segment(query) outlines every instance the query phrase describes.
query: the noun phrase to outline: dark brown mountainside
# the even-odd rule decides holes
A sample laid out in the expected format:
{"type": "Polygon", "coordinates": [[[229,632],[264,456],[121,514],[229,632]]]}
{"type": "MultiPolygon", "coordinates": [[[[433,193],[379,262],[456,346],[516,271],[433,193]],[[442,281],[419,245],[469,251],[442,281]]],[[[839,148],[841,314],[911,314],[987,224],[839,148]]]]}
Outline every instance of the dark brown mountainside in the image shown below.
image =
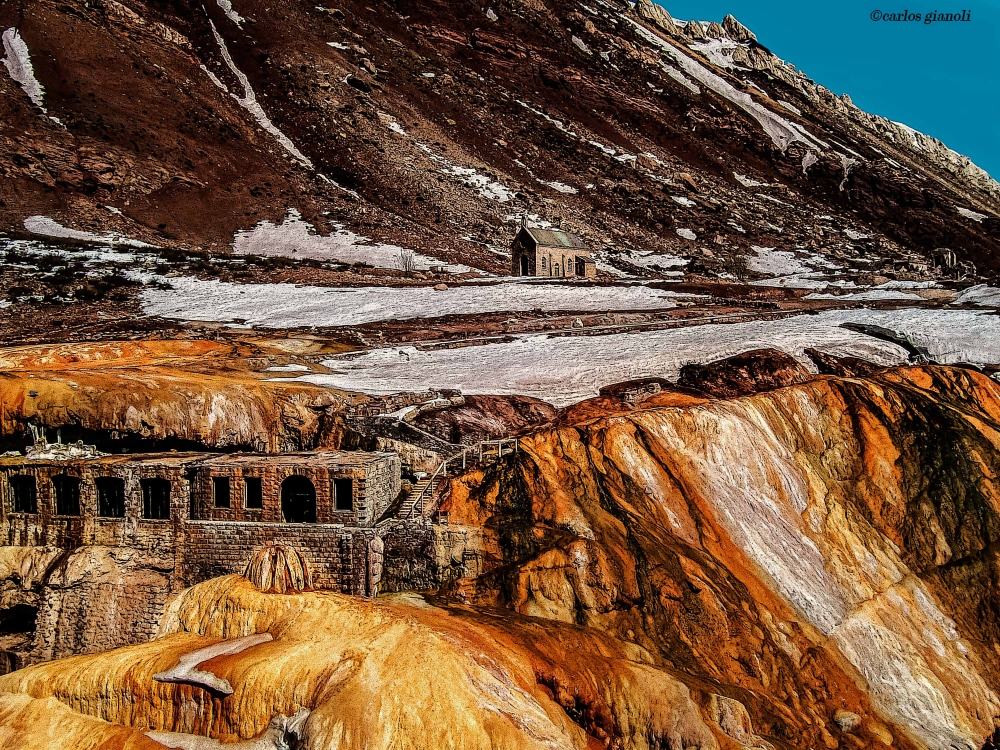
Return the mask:
{"type": "MultiPolygon", "coordinates": [[[[489,7],[461,2],[339,0],[333,4],[146,0],[9,0],[0,7],[0,29],[15,30],[25,59],[0,71],[0,170],[0,230],[46,232],[45,216],[75,230],[116,233],[161,244],[227,251],[236,233],[266,220],[325,235],[339,228],[496,273],[509,264],[503,255],[518,217],[526,211],[581,234],[596,248],[660,249],[693,258],[755,245],[814,248],[847,260],[868,256],[901,261],[948,246],[983,269],[994,266],[999,188],[985,173],[938,142],[862,112],[779,61],[731,17],[724,24],[676,26],[658,6],[555,0],[499,0],[489,7]],[[29,76],[39,87],[32,102],[29,76]]],[[[5,37],[6,61],[19,59],[12,31],[5,37]]]]}

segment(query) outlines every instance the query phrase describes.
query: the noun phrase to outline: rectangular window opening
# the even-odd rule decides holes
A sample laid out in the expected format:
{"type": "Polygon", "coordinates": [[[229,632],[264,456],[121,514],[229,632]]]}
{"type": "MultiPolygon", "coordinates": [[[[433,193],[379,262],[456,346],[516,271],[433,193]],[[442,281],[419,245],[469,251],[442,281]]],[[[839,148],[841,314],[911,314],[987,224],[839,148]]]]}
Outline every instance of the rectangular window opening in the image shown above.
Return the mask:
{"type": "Polygon", "coordinates": [[[212,477],[214,507],[219,508],[230,508],[231,503],[230,482],[228,477],[212,477]]]}
{"type": "Polygon", "coordinates": [[[170,518],[170,503],[171,483],[167,480],[158,478],[140,479],[140,484],[143,502],[143,518],[155,520],[166,520],[170,518]]]}
{"type": "Polygon", "coordinates": [[[245,491],[245,507],[248,509],[259,509],[263,508],[263,500],[262,479],[259,477],[244,477],[245,491]]]}
{"type": "Polygon", "coordinates": [[[15,475],[9,477],[8,482],[10,494],[10,499],[13,512],[22,513],[37,513],[37,489],[34,476],[15,475]]]}
{"type": "Polygon", "coordinates": [[[354,511],[353,492],[353,480],[348,478],[334,480],[334,506],[336,511],[354,511]]]}
{"type": "Polygon", "coordinates": [[[95,481],[98,498],[98,516],[108,518],[125,518],[125,483],[123,479],[112,477],[97,477],[95,481]]]}
{"type": "Polygon", "coordinates": [[[80,488],[81,480],[76,477],[65,475],[58,475],[51,478],[55,500],[55,509],[56,515],[67,516],[80,516],[80,488]]]}

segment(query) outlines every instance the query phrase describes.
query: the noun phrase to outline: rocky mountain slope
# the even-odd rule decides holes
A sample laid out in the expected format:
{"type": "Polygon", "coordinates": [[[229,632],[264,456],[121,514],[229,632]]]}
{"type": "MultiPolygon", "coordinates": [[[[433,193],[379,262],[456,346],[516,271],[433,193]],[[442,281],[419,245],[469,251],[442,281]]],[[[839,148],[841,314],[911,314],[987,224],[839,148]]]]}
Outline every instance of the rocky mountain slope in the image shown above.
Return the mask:
{"type": "Polygon", "coordinates": [[[56,2],[15,0],[0,7],[5,69],[0,71],[0,97],[6,114],[0,126],[0,228],[10,233],[134,239],[221,254],[230,251],[399,264],[400,246],[416,252],[418,266],[446,262],[502,273],[515,224],[525,212],[583,235],[609,264],[621,267],[638,251],[673,253],[712,268],[715,258],[756,246],[808,249],[870,270],[881,262],[927,262],[936,248],[949,247],[983,271],[995,269],[1000,189],[985,173],[938,141],[854,108],[775,57],[739,22],[681,24],[647,0],[633,6],[611,0],[501,0],[488,6],[427,0],[275,4],[253,0],[56,2]]]}

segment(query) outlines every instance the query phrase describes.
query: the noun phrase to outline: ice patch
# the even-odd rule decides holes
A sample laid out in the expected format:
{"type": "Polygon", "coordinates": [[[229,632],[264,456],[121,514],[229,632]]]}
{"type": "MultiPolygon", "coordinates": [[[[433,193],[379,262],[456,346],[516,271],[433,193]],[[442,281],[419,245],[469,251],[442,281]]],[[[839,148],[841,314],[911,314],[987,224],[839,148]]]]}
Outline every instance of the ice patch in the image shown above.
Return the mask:
{"type": "Polygon", "coordinates": [[[593,53],[584,41],[577,36],[572,36],[571,40],[574,45],[582,51],[588,55],[592,55],[593,53]]]}
{"type": "Polygon", "coordinates": [[[351,49],[349,46],[338,42],[327,42],[327,45],[339,50],[344,51],[351,49]]]}
{"type": "MultiPolygon", "coordinates": [[[[765,185],[768,183],[761,182],[735,172],[733,172],[733,176],[739,183],[745,187],[760,187],[765,185]]],[[[806,153],[812,153],[811,151],[806,153]]]]}
{"type": "Polygon", "coordinates": [[[839,190],[842,191],[845,189],[849,175],[855,165],[859,163],[858,160],[840,153],[840,157],[843,171],[843,175],[841,183],[839,185],[839,190]]]}
{"type": "Polygon", "coordinates": [[[888,289],[874,289],[865,291],[840,295],[812,292],[804,298],[810,300],[868,301],[901,300],[921,300],[922,298],[917,294],[888,289]]]}
{"type": "Polygon", "coordinates": [[[235,93],[230,94],[240,105],[249,112],[263,129],[272,135],[285,150],[304,166],[311,170],[314,166],[310,159],[301,153],[287,136],[273,124],[261,106],[257,101],[253,90],[248,79],[236,66],[229,52],[224,40],[215,27],[214,23],[210,20],[210,26],[223,58],[224,62],[243,88],[243,97],[239,96],[235,93]]]}
{"type": "Polygon", "coordinates": [[[557,181],[546,181],[538,179],[538,182],[559,192],[566,194],[577,194],[578,190],[573,187],[557,181]]]}
{"type": "Polygon", "coordinates": [[[35,77],[27,46],[14,26],[3,32],[2,39],[3,46],[6,54],[2,61],[14,81],[19,84],[31,101],[43,111],[47,111],[44,105],[44,90],[40,83],[35,77]]]}
{"type": "Polygon", "coordinates": [[[645,268],[652,268],[656,267],[665,268],[680,267],[688,264],[689,260],[670,254],[661,254],[654,251],[633,251],[626,255],[621,255],[622,259],[633,265],[645,268]]]}
{"type": "Polygon", "coordinates": [[[749,267],[752,272],[776,276],[791,275],[809,273],[815,273],[815,269],[807,265],[799,259],[790,251],[779,251],[772,247],[751,246],[751,250],[755,251],[755,255],[749,257],[749,267]]]}
{"type": "Polygon", "coordinates": [[[695,201],[683,196],[671,196],[672,200],[683,206],[688,207],[692,207],[697,205],[695,201]]]}
{"type": "Polygon", "coordinates": [[[558,129],[567,134],[576,137],[576,133],[566,127],[563,121],[553,118],[545,113],[524,101],[520,100],[515,100],[517,104],[527,109],[552,124],[558,129]]]}
{"type": "Polygon", "coordinates": [[[802,164],[801,163],[803,174],[807,176],[809,168],[818,162],[819,160],[813,151],[808,151],[803,155],[802,164]]]}
{"type": "Polygon", "coordinates": [[[987,307],[1000,307],[1000,289],[983,284],[970,287],[962,292],[955,300],[955,304],[973,305],[987,307]]]}
{"type": "Polygon", "coordinates": [[[231,0],[217,0],[218,5],[229,20],[239,26],[246,20],[242,17],[233,9],[231,0]]]}
{"type": "Polygon", "coordinates": [[[694,93],[698,94],[702,93],[700,87],[689,79],[682,73],[673,67],[667,64],[661,63],[661,69],[672,79],[684,86],[694,93]]]}
{"type": "Polygon", "coordinates": [[[861,232],[848,228],[844,230],[844,234],[850,239],[856,241],[867,239],[871,239],[872,235],[861,232]]]}
{"type": "Polygon", "coordinates": [[[23,224],[26,230],[34,234],[55,238],[70,239],[88,242],[127,246],[137,248],[152,248],[156,246],[113,233],[99,235],[89,232],[71,229],[62,225],[50,217],[36,215],[24,219],[23,224]]]}
{"type": "Polygon", "coordinates": [[[697,240],[697,236],[695,232],[690,229],[686,228],[676,228],[676,234],[682,238],[692,241],[697,240]]]}

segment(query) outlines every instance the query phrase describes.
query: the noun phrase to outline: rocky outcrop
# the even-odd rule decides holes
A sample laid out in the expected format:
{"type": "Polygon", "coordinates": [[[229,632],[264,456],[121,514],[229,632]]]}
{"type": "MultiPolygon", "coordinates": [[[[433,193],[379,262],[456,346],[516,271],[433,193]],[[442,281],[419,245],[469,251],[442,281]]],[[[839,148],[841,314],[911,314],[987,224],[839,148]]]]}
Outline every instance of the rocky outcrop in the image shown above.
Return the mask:
{"type": "Polygon", "coordinates": [[[707,364],[690,363],[682,367],[678,383],[682,388],[688,388],[718,398],[733,398],[805,382],[811,379],[809,372],[793,357],[783,352],[771,349],[752,351],[707,364]]]}
{"type": "Polygon", "coordinates": [[[731,39],[737,42],[756,42],[757,38],[755,34],[746,27],[730,14],[723,19],[722,26],[727,36],[731,39]]]}
{"type": "Polygon", "coordinates": [[[524,396],[466,396],[461,404],[421,413],[414,422],[418,427],[448,442],[473,444],[480,440],[501,438],[537,427],[551,420],[556,415],[556,409],[544,401],[524,396]]]}
{"type": "MultiPolygon", "coordinates": [[[[45,346],[6,351],[0,362],[0,436],[12,448],[22,448],[30,425],[37,430],[62,428],[63,439],[82,434],[88,442],[120,451],[123,446],[134,451],[206,447],[275,451],[308,449],[337,440],[336,418],[343,410],[344,400],[334,393],[305,383],[280,382],[249,370],[243,347],[206,341],[155,341],[76,345],[71,347],[45,346]]],[[[260,356],[258,369],[267,367],[267,357],[260,356]]]]}
{"type": "Polygon", "coordinates": [[[680,30],[675,25],[672,18],[667,10],[662,6],[649,0],[637,0],[635,7],[635,12],[643,19],[653,24],[664,32],[671,34],[678,34],[680,30]]]}

